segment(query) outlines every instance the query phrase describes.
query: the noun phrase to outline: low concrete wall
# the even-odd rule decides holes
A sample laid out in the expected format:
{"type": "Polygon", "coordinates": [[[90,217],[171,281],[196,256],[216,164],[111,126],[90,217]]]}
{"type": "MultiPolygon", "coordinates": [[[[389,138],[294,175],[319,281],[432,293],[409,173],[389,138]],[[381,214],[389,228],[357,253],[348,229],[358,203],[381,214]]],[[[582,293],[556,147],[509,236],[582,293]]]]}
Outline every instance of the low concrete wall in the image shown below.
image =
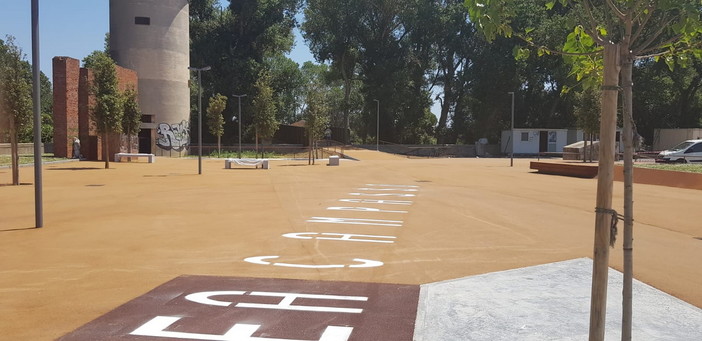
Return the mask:
{"type": "MultiPolygon", "coordinates": [[[[471,157],[482,156],[487,157],[502,156],[499,149],[499,145],[485,145],[483,151],[478,155],[475,145],[456,145],[452,144],[440,145],[381,145],[379,147],[379,151],[389,153],[421,157],[471,157]]],[[[353,145],[357,147],[373,150],[377,149],[375,144],[366,144],[364,145],[353,145]]]]}
{"type": "MultiPolygon", "coordinates": [[[[698,173],[680,172],[636,167],[633,173],[634,183],[656,185],[691,189],[702,190],[702,174],[698,173]]],[[[615,165],[614,174],[614,181],[623,181],[623,166],[619,165],[615,165]]]]}
{"type": "MultiPolygon", "coordinates": [[[[32,143],[20,143],[19,146],[19,154],[22,155],[27,155],[34,154],[34,144],[32,143]]],[[[11,148],[10,143],[0,143],[0,155],[10,155],[11,153],[11,148]]],[[[41,147],[42,155],[44,152],[44,144],[43,143],[41,147]]]]}

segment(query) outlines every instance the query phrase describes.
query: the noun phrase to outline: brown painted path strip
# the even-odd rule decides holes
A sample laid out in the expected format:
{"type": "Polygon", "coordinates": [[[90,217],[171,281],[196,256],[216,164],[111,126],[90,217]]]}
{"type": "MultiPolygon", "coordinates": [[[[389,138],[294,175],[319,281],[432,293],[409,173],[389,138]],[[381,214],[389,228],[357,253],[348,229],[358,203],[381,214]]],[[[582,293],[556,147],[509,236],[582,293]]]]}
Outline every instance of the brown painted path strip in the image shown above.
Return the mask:
{"type": "Polygon", "coordinates": [[[365,283],[310,281],[285,279],[235,278],[203,276],[182,276],[170,281],[106,314],[58,340],[65,341],[120,340],[220,340],[224,341],[249,340],[280,340],[367,341],[375,340],[394,341],[412,341],[419,291],[419,286],[365,283]]]}

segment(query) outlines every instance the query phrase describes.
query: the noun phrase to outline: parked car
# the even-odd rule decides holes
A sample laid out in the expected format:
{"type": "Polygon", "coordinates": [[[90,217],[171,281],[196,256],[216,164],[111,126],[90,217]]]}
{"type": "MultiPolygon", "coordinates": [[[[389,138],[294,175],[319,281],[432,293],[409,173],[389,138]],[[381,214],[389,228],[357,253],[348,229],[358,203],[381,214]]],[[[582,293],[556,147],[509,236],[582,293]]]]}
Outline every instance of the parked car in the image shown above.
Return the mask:
{"type": "Polygon", "coordinates": [[[702,163],[702,139],[695,140],[687,140],[670,149],[660,152],[656,158],[656,162],[666,162],[689,163],[702,163]]]}

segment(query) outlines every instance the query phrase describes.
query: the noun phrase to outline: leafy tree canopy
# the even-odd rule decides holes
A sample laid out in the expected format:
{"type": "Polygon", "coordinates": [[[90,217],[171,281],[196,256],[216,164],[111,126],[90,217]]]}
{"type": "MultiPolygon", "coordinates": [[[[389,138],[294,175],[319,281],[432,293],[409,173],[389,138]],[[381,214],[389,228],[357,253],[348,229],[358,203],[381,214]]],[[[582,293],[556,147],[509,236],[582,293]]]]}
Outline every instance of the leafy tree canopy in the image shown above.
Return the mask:
{"type": "Polygon", "coordinates": [[[224,131],[224,119],[222,113],[226,107],[227,97],[218,93],[210,97],[206,113],[207,111],[207,123],[210,134],[215,135],[213,136],[221,137],[224,131]]]}

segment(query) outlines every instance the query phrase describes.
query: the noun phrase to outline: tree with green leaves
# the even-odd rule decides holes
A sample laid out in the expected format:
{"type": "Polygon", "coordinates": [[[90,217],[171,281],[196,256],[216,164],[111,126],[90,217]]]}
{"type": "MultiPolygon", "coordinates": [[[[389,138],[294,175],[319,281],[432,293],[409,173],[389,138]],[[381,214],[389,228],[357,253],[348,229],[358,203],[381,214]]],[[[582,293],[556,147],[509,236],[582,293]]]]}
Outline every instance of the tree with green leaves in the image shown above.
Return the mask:
{"type": "Polygon", "coordinates": [[[329,124],[329,108],[326,99],[328,92],[322,84],[314,82],[308,85],[308,92],[306,98],[306,104],[303,116],[305,123],[305,129],[308,139],[309,145],[308,164],[315,164],[314,150],[316,145],[316,141],[323,135],[329,124]]]}
{"type": "Polygon", "coordinates": [[[584,138],[583,161],[585,163],[589,156],[590,163],[593,161],[593,144],[594,136],[599,129],[599,113],[600,93],[594,89],[590,88],[575,93],[576,102],[574,113],[577,119],[578,127],[582,129],[584,133],[584,138]],[[590,147],[588,150],[588,139],[590,143],[590,147]]]}
{"type": "Polygon", "coordinates": [[[702,60],[694,59],[688,68],[683,68],[678,65],[671,70],[667,64],[662,60],[657,61],[651,59],[638,61],[634,66],[634,79],[636,79],[636,86],[633,90],[633,110],[636,114],[636,124],[637,130],[649,146],[655,143],[655,136],[654,132],[656,128],[687,128],[702,127],[700,120],[702,116],[702,60]]]}
{"type": "MultiPolygon", "coordinates": [[[[269,83],[274,90],[273,97],[279,119],[288,120],[297,106],[288,100],[294,91],[295,80],[288,77],[290,75],[287,61],[279,65],[277,63],[292,47],[294,43],[293,29],[297,24],[295,16],[302,4],[302,0],[284,0],[268,1],[248,0],[225,2],[223,6],[216,0],[190,0],[190,10],[191,65],[210,65],[218,73],[204,73],[202,81],[204,94],[208,97],[214,93],[231,94],[253,94],[257,92],[254,86],[261,71],[267,70],[276,81],[269,83]]],[[[228,118],[237,115],[236,107],[229,107],[224,111],[225,123],[224,143],[236,141],[236,126],[228,118]]],[[[241,104],[243,112],[252,112],[251,102],[247,101],[241,104]]],[[[242,124],[248,125],[252,120],[252,116],[244,115],[242,124]]]]}
{"type": "MultiPolygon", "coordinates": [[[[357,79],[351,81],[349,99],[344,98],[346,97],[343,81],[335,73],[336,71],[326,64],[317,64],[308,61],[303,64],[300,69],[304,85],[304,91],[298,99],[302,104],[303,110],[307,102],[306,98],[310,84],[316,84],[326,89],[325,99],[329,114],[329,125],[332,127],[347,127],[347,112],[350,116],[349,119],[354,117],[357,118],[362,111],[365,104],[361,91],[362,82],[357,79]]],[[[348,133],[343,136],[334,136],[338,141],[345,143],[349,138],[348,133]]],[[[351,121],[353,127],[358,127],[362,123],[351,121]]]]}
{"type": "Polygon", "coordinates": [[[333,78],[343,81],[344,97],[342,111],[346,121],[350,122],[354,107],[353,92],[356,82],[362,83],[358,87],[363,99],[364,106],[353,119],[359,125],[354,127],[362,140],[373,139],[376,131],[375,120],[376,106],[372,99],[381,99],[380,121],[381,137],[389,141],[412,143],[418,139],[412,132],[431,104],[426,78],[431,68],[431,52],[433,43],[426,29],[431,17],[425,14],[431,6],[430,2],[414,0],[404,2],[392,0],[371,1],[367,0],[340,1],[336,0],[316,0],[308,3],[305,12],[307,21],[302,25],[303,34],[317,60],[330,63],[333,78]]]}
{"type": "Polygon", "coordinates": [[[90,111],[91,117],[94,123],[97,133],[101,135],[103,151],[103,158],[105,162],[105,169],[109,169],[109,139],[110,135],[122,132],[123,104],[122,96],[118,88],[118,80],[114,61],[104,52],[99,51],[95,51],[85,58],[84,65],[93,70],[93,79],[91,83],[90,92],[95,98],[95,102],[90,111]]]}
{"type": "Polygon", "coordinates": [[[222,153],[221,152],[221,137],[224,132],[224,118],[222,113],[225,109],[228,98],[225,96],[218,93],[210,97],[208,106],[206,112],[207,116],[207,123],[209,131],[211,134],[217,137],[218,154],[222,153]]]}
{"type": "MultiPolygon", "coordinates": [[[[359,19],[364,8],[361,0],[308,0],[305,9],[306,21],[302,24],[303,37],[310,44],[310,48],[316,59],[320,62],[330,62],[335,74],[342,80],[344,94],[341,109],[343,113],[343,125],[347,130],[350,128],[351,100],[354,79],[358,79],[358,66],[360,55],[360,35],[362,23],[359,19]]],[[[345,142],[348,143],[349,136],[345,136],[345,142]]]]}
{"type": "Polygon", "coordinates": [[[32,106],[31,95],[32,91],[30,83],[31,75],[28,69],[23,67],[24,55],[21,49],[16,45],[13,37],[8,36],[6,44],[0,39],[0,129],[4,126],[9,137],[11,147],[12,185],[19,185],[19,136],[32,128],[32,106]]]}
{"type": "Polygon", "coordinates": [[[299,100],[304,90],[304,81],[302,73],[298,64],[289,58],[283,55],[277,55],[265,59],[265,67],[269,72],[271,76],[271,83],[274,93],[274,100],[276,104],[276,119],[283,124],[295,123],[300,110],[301,104],[299,100]]]}
{"type": "Polygon", "coordinates": [[[424,24],[431,30],[431,35],[435,43],[432,52],[432,57],[436,66],[436,70],[433,83],[441,88],[441,93],[436,97],[440,102],[441,109],[436,130],[436,136],[439,144],[456,142],[456,137],[450,138],[449,125],[451,118],[456,116],[456,108],[461,97],[466,95],[468,88],[462,78],[463,71],[469,70],[472,55],[476,49],[475,42],[475,29],[470,21],[463,7],[463,0],[437,0],[433,11],[425,11],[433,14],[430,20],[424,24]]]}
{"type": "MultiPolygon", "coordinates": [[[[52,84],[48,77],[42,72],[40,74],[41,110],[42,128],[41,130],[42,142],[53,142],[53,95],[52,84]]],[[[28,138],[27,140],[32,140],[28,138]]]]}
{"type": "MultiPolygon", "coordinates": [[[[45,143],[53,141],[53,94],[52,85],[47,76],[42,71],[40,74],[40,86],[41,100],[40,104],[41,120],[41,141],[45,143]]],[[[19,139],[19,143],[32,143],[34,138],[33,125],[33,120],[29,121],[30,127],[20,132],[19,139]]],[[[26,61],[21,62],[27,70],[26,72],[29,78],[27,81],[31,84],[33,81],[31,78],[31,65],[26,61]]]]}
{"type": "Polygon", "coordinates": [[[677,62],[683,65],[693,57],[701,57],[700,40],[702,25],[700,18],[700,3],[696,0],[557,0],[545,2],[545,8],[566,19],[562,22],[574,31],[566,37],[561,49],[554,46],[548,47],[537,40],[542,37],[531,35],[535,28],[514,26],[517,0],[465,0],[472,21],[476,23],[487,39],[492,40],[498,35],[519,37],[537,50],[540,55],[557,52],[572,56],[573,73],[586,80],[594,78],[585,76],[597,71],[601,59],[602,71],[602,101],[599,166],[596,230],[590,322],[590,340],[603,340],[604,332],[609,251],[608,246],[611,242],[610,229],[613,220],[618,219],[616,212],[611,209],[611,197],[618,90],[623,89],[623,139],[625,144],[624,227],[624,299],[622,339],[631,340],[631,308],[633,205],[633,142],[634,128],[632,110],[632,73],[634,59],[663,58],[671,66],[677,62]],[[602,59],[589,57],[603,51],[602,59]]]}
{"type": "Polygon", "coordinates": [[[274,100],[273,90],[270,84],[270,75],[266,72],[262,72],[254,85],[255,90],[255,94],[252,100],[253,116],[253,125],[255,133],[256,149],[258,153],[258,147],[259,139],[266,140],[271,139],[280,126],[275,117],[276,112],[276,108],[274,100]]]}
{"type": "Polygon", "coordinates": [[[138,98],[136,90],[134,88],[130,88],[122,93],[123,109],[123,115],[121,125],[123,134],[127,135],[128,141],[128,150],[131,154],[132,142],[132,137],[139,134],[142,116],[142,113],[138,103],[138,98]]]}

